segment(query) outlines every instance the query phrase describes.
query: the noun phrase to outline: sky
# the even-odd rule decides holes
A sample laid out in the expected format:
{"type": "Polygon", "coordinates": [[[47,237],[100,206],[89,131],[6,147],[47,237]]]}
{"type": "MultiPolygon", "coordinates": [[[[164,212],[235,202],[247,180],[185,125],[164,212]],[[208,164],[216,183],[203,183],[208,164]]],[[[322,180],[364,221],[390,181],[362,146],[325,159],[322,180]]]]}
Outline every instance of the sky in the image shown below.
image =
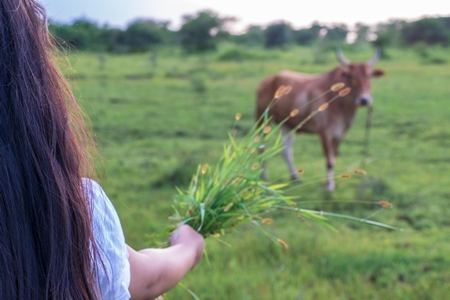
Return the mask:
{"type": "Polygon", "coordinates": [[[223,17],[230,16],[239,18],[232,29],[236,32],[242,31],[249,25],[267,25],[272,22],[282,20],[290,22],[294,28],[304,28],[309,26],[315,21],[328,24],[339,23],[344,23],[351,26],[358,22],[369,25],[373,25],[379,22],[386,22],[391,19],[415,20],[425,16],[450,16],[450,2],[446,0],[407,1],[403,0],[377,0],[373,1],[355,0],[276,0],[272,1],[264,0],[115,0],[40,0],[46,9],[50,19],[64,23],[69,23],[74,19],[82,17],[96,22],[100,25],[107,24],[112,27],[124,28],[132,21],[138,18],[150,18],[163,21],[170,21],[172,29],[178,29],[181,24],[183,15],[193,15],[200,10],[209,9],[214,11],[223,17]]]}

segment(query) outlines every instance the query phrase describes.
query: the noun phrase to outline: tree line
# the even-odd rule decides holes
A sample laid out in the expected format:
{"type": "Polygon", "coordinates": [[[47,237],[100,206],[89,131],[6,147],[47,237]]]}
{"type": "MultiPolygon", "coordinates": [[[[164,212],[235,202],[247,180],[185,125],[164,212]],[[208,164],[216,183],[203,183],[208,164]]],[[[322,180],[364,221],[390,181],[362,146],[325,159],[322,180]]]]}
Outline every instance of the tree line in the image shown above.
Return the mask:
{"type": "Polygon", "coordinates": [[[274,22],[266,26],[253,25],[248,27],[244,33],[238,34],[233,34],[227,29],[237,20],[233,17],[223,17],[210,10],[204,10],[192,15],[185,15],[182,19],[182,24],[179,30],[173,30],[169,28],[170,22],[151,19],[137,19],[133,21],[124,29],[115,28],[107,25],[100,26],[96,22],[83,18],[75,20],[70,24],[61,24],[50,21],[49,30],[56,39],[61,47],[74,47],[79,50],[105,51],[119,53],[128,52],[143,52],[162,46],[173,46],[180,45],[186,52],[198,52],[214,50],[221,41],[229,41],[239,44],[254,46],[263,46],[267,48],[288,47],[292,45],[310,45],[319,41],[334,43],[345,43],[350,39],[354,42],[368,42],[381,48],[389,46],[409,46],[417,44],[450,46],[450,17],[429,17],[410,22],[402,20],[392,20],[372,26],[358,23],[351,29],[345,24],[323,24],[319,22],[313,22],[308,28],[294,29],[292,25],[284,21],[274,22]]]}

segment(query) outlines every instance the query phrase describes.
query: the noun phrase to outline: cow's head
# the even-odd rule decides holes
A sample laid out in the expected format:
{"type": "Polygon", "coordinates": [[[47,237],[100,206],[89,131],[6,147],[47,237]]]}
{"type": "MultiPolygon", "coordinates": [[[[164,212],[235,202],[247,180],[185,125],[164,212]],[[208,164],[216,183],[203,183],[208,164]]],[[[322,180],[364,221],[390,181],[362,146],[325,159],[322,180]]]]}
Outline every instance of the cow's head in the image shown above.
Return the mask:
{"type": "Polygon", "coordinates": [[[373,70],[372,68],[380,58],[380,51],[377,47],[374,57],[365,63],[352,63],[345,57],[340,49],[337,49],[337,57],[342,66],[341,79],[346,85],[352,89],[352,94],[356,98],[357,104],[363,106],[372,104],[371,88],[370,79],[380,77],[386,73],[384,71],[379,69],[373,70]]]}

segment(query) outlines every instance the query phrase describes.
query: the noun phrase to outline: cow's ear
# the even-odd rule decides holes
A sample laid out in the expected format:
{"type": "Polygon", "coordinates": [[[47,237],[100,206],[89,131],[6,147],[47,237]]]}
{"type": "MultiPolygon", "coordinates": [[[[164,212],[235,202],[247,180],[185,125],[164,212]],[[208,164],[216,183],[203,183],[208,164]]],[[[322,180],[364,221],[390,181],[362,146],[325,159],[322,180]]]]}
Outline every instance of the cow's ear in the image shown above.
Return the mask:
{"type": "Polygon", "coordinates": [[[385,75],[385,71],[380,69],[375,69],[377,70],[373,70],[372,73],[372,77],[376,78],[381,77],[385,75]]]}

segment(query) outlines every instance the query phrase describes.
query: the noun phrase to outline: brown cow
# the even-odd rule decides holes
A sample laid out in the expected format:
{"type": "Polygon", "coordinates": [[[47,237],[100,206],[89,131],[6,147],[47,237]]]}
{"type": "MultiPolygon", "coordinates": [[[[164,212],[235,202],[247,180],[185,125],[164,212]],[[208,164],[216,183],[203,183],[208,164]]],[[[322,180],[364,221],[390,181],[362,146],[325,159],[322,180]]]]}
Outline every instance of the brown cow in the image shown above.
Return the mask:
{"type": "MultiPolygon", "coordinates": [[[[339,98],[332,102],[327,109],[314,116],[296,131],[305,133],[320,134],[323,150],[327,163],[327,189],[331,191],[335,188],[333,169],[339,146],[352,123],[357,109],[361,106],[372,105],[370,78],[384,76],[384,70],[372,70],[372,66],[379,60],[380,53],[378,49],[372,59],[365,63],[351,63],[338,48],[336,53],[341,65],[329,72],[319,75],[310,75],[288,71],[282,71],[263,80],[259,87],[257,95],[256,119],[261,120],[261,116],[274,97],[275,93],[280,86],[291,86],[292,90],[287,94],[282,96],[269,110],[269,114],[277,124],[287,118],[294,109],[299,109],[298,115],[289,119],[282,127],[282,132],[284,136],[284,148],[283,153],[293,180],[298,180],[298,173],[293,161],[293,144],[294,134],[287,134],[313,112],[317,110],[319,106],[336,96],[336,92],[331,92],[312,101],[317,96],[329,90],[333,84],[341,82],[352,89],[348,95],[339,98]]],[[[266,165],[263,163],[262,177],[267,180],[266,165]]]]}

